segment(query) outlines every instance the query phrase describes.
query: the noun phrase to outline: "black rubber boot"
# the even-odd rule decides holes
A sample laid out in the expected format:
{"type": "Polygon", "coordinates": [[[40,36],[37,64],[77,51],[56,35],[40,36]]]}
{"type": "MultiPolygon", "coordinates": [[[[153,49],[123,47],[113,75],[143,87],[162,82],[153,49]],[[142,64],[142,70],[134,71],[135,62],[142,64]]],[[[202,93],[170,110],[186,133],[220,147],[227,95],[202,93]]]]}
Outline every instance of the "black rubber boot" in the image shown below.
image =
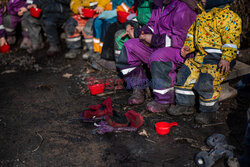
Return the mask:
{"type": "Polygon", "coordinates": [[[195,118],[196,122],[202,124],[209,124],[215,121],[216,119],[216,112],[200,112],[202,113],[198,113],[195,118]]]}
{"type": "Polygon", "coordinates": [[[176,105],[172,105],[167,111],[168,114],[171,115],[175,116],[184,115],[190,115],[195,113],[195,108],[191,106],[186,106],[176,105]]]}
{"type": "Polygon", "coordinates": [[[144,90],[140,89],[134,89],[133,92],[132,96],[129,97],[128,102],[129,105],[142,104],[144,101],[144,90]]]}
{"type": "Polygon", "coordinates": [[[250,146],[246,146],[246,151],[245,152],[238,160],[240,164],[240,167],[249,167],[250,165],[250,146]]]}
{"type": "Polygon", "coordinates": [[[73,59],[77,57],[77,54],[78,56],[81,52],[81,49],[71,49],[65,54],[65,58],[69,59],[73,59]]]}

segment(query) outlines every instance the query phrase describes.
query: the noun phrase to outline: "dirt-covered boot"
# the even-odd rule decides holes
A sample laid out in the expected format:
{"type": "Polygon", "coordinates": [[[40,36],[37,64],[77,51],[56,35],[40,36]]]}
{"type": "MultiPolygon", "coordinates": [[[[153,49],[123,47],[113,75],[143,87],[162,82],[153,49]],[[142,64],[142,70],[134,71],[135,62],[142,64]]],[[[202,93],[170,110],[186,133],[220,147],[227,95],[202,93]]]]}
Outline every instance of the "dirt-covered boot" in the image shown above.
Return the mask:
{"type": "Polygon", "coordinates": [[[94,53],[95,54],[93,50],[89,50],[83,54],[82,57],[84,60],[88,60],[90,56],[91,57],[94,53]]]}
{"type": "Polygon", "coordinates": [[[129,105],[142,104],[144,101],[144,90],[140,89],[135,89],[134,88],[133,93],[131,97],[129,97],[128,102],[129,105]]]}
{"type": "Polygon", "coordinates": [[[195,108],[191,106],[174,105],[173,105],[167,110],[167,112],[168,114],[174,116],[185,115],[189,115],[194,114],[195,110],[195,108]]]}
{"type": "Polygon", "coordinates": [[[105,69],[108,70],[115,71],[116,69],[115,61],[109,61],[101,58],[99,59],[94,60],[92,61],[92,65],[93,69],[95,66],[96,68],[94,68],[98,70],[101,71],[105,69]]]}
{"type": "Polygon", "coordinates": [[[209,124],[215,121],[216,119],[216,112],[201,112],[197,114],[195,118],[196,122],[202,124],[209,124]]]}
{"type": "Polygon", "coordinates": [[[81,49],[71,49],[65,54],[65,58],[69,59],[73,59],[77,57],[77,54],[78,56],[81,52],[81,49]]]}
{"type": "Polygon", "coordinates": [[[20,48],[23,49],[28,49],[32,47],[32,44],[29,38],[25,37],[24,36],[22,43],[21,41],[20,48]]]}
{"type": "Polygon", "coordinates": [[[32,53],[43,48],[44,48],[44,43],[40,43],[39,45],[37,44],[32,44],[32,46],[31,47],[26,49],[27,52],[31,54],[32,53]]]}
{"type": "Polygon", "coordinates": [[[12,45],[16,43],[16,37],[14,36],[8,36],[7,39],[8,44],[12,45]]]}
{"type": "Polygon", "coordinates": [[[246,150],[244,154],[238,159],[240,166],[241,167],[249,167],[250,165],[250,146],[246,146],[246,150]]]}
{"type": "Polygon", "coordinates": [[[166,111],[169,107],[171,105],[167,104],[160,104],[155,101],[152,101],[148,103],[146,107],[148,111],[150,111],[156,113],[162,112],[166,112],[166,111]]]}
{"type": "Polygon", "coordinates": [[[51,56],[56,54],[60,52],[60,47],[56,45],[51,45],[53,46],[50,46],[47,52],[48,55],[51,56]]]}

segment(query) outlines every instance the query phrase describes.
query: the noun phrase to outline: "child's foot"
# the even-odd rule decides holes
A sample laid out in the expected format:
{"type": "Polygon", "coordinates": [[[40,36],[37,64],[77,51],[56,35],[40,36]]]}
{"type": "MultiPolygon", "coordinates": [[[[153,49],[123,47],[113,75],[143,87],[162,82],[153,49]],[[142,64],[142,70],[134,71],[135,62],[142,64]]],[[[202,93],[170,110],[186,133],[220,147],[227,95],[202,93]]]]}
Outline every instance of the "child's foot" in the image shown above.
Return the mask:
{"type": "Polygon", "coordinates": [[[147,106],[147,110],[155,113],[163,112],[167,112],[166,111],[169,107],[171,105],[167,104],[160,104],[154,101],[152,101],[148,103],[147,106]]]}
{"type": "Polygon", "coordinates": [[[44,48],[44,43],[42,43],[38,45],[34,45],[34,44],[29,48],[26,49],[27,52],[31,54],[32,53],[36,51],[36,50],[40,50],[40,49],[44,48]]]}
{"type": "Polygon", "coordinates": [[[167,111],[169,115],[175,116],[184,115],[189,115],[194,114],[195,110],[195,108],[190,106],[173,105],[172,105],[168,110],[169,111],[167,111]]]}
{"type": "Polygon", "coordinates": [[[92,62],[92,66],[96,66],[99,67],[97,70],[101,71],[105,69],[113,71],[117,70],[116,69],[115,61],[109,61],[101,58],[99,59],[93,60],[92,62]]]}
{"type": "Polygon", "coordinates": [[[82,55],[82,57],[84,60],[88,60],[89,58],[90,57],[95,54],[93,50],[90,50],[86,52],[82,55]]]}
{"type": "Polygon", "coordinates": [[[200,112],[202,113],[198,113],[195,118],[196,122],[202,124],[209,124],[215,121],[216,119],[216,112],[200,112]]]}
{"type": "Polygon", "coordinates": [[[142,104],[144,101],[144,90],[140,89],[134,89],[133,92],[132,96],[129,97],[128,102],[129,105],[142,104]]]}
{"type": "Polygon", "coordinates": [[[246,146],[246,151],[245,152],[238,160],[240,164],[240,167],[249,167],[250,165],[250,146],[246,146]]]}
{"type": "Polygon", "coordinates": [[[60,52],[60,47],[56,45],[52,45],[52,47],[51,45],[47,52],[48,55],[51,56],[52,56],[60,52]]]}
{"type": "Polygon", "coordinates": [[[8,36],[7,39],[8,44],[12,45],[15,44],[16,40],[16,37],[14,36],[8,36]]]}
{"type": "Polygon", "coordinates": [[[65,58],[69,59],[73,59],[77,57],[77,54],[78,56],[81,52],[81,49],[71,49],[65,54],[65,58]]]}
{"type": "Polygon", "coordinates": [[[32,44],[29,38],[25,37],[24,39],[23,37],[23,40],[20,46],[21,49],[27,49],[32,47],[32,44]]]}

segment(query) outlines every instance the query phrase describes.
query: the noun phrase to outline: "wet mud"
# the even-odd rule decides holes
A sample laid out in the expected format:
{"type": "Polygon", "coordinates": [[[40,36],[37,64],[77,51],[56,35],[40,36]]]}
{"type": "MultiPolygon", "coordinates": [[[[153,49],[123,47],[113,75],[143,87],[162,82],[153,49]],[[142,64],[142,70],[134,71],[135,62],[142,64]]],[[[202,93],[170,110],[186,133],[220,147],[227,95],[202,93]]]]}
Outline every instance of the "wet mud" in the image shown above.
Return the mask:
{"type": "MultiPolygon", "coordinates": [[[[195,123],[193,116],[189,116],[171,117],[165,113],[159,114],[148,113],[145,108],[145,103],[153,99],[149,96],[144,104],[136,106],[127,106],[127,100],[131,92],[124,89],[114,89],[117,84],[111,89],[106,89],[103,96],[94,96],[90,94],[86,85],[88,77],[96,77],[96,79],[118,79],[117,74],[109,71],[100,72],[92,70],[87,61],[82,60],[80,56],[73,60],[65,60],[63,53],[53,57],[47,57],[45,49],[35,54],[29,55],[24,51],[17,51],[7,55],[1,55],[0,63],[0,166],[7,167],[19,166],[22,167],[55,167],[59,166],[114,167],[145,167],[149,166],[164,167],[190,167],[195,166],[194,161],[195,154],[201,151],[208,149],[205,143],[206,138],[214,133],[221,133],[226,136],[228,142],[236,147],[235,154],[237,158],[243,153],[244,149],[243,141],[246,124],[246,110],[249,106],[249,88],[245,91],[241,92],[237,97],[222,102],[216,124],[208,126],[202,126],[195,123]],[[142,114],[145,120],[144,125],[135,132],[113,133],[102,135],[91,134],[95,128],[93,123],[84,123],[79,119],[81,112],[91,104],[96,104],[100,103],[108,96],[112,98],[114,107],[117,111],[125,112],[131,109],[142,114]],[[165,136],[160,136],[155,132],[154,124],[159,121],[178,122],[178,126],[172,128],[170,134],[165,136]],[[139,134],[143,129],[148,133],[148,137],[139,134]],[[73,75],[65,77],[67,73],[73,75]]],[[[219,167],[224,165],[224,161],[220,160],[215,166],[219,167]]]]}

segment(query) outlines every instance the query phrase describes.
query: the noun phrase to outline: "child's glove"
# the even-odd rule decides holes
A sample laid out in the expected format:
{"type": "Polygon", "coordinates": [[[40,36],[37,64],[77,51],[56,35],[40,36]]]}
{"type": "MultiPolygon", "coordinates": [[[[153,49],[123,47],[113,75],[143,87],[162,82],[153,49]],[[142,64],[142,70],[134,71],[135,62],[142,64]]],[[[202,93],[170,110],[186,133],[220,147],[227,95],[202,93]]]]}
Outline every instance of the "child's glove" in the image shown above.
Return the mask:
{"type": "Polygon", "coordinates": [[[113,11],[105,11],[101,13],[98,17],[100,18],[98,19],[109,19],[113,18],[117,16],[117,11],[115,10],[111,10],[113,11]]]}

